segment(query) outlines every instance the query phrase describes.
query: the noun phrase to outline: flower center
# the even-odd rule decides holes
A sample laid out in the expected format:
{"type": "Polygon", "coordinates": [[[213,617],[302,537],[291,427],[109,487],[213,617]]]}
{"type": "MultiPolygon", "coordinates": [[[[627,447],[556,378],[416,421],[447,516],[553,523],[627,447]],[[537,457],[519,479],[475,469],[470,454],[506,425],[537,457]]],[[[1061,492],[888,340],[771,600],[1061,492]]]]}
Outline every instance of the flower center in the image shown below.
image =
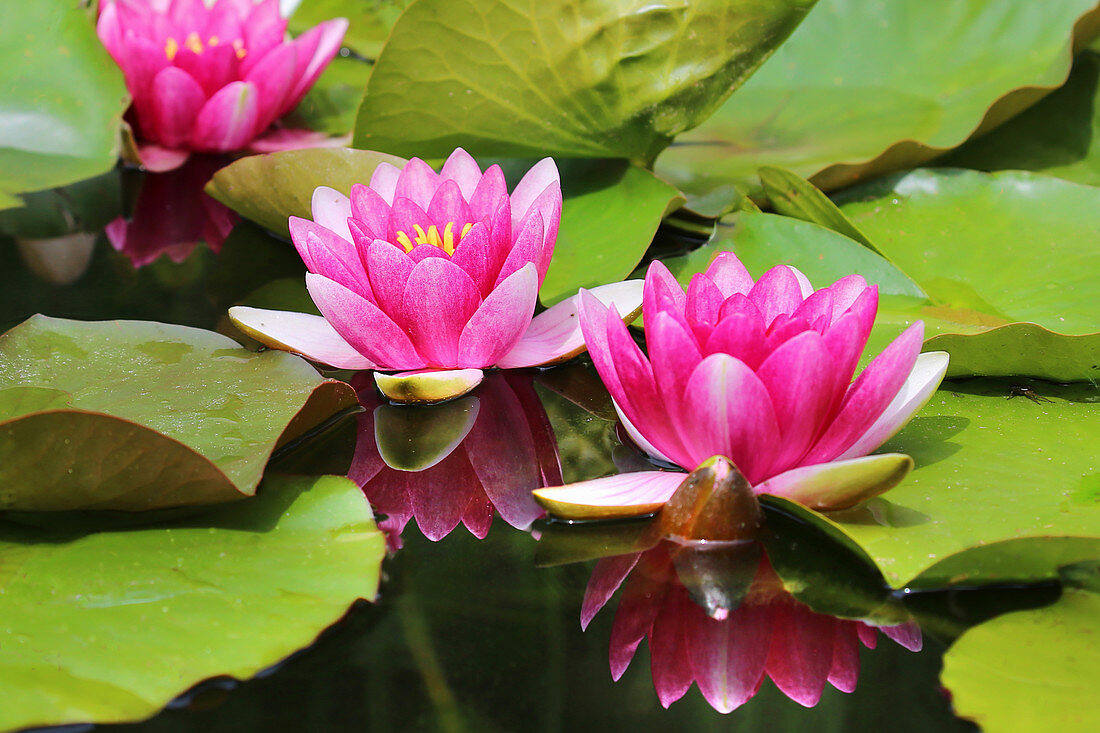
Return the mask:
{"type": "Polygon", "coordinates": [[[465,237],[472,227],[472,223],[463,224],[457,243],[454,235],[455,221],[447,223],[441,236],[436,225],[430,225],[426,232],[418,223],[413,225],[416,235],[415,239],[410,239],[409,235],[402,231],[397,232],[396,237],[397,241],[404,249],[407,254],[417,245],[428,244],[441,248],[450,256],[454,253],[456,245],[465,237]]]}
{"type": "MultiPolygon", "coordinates": [[[[212,48],[220,45],[221,39],[217,36],[212,36],[204,42],[197,32],[191,32],[184,40],[182,46],[196,54],[202,54],[206,48],[212,48]]],[[[168,60],[172,62],[182,45],[173,37],[169,37],[166,41],[164,51],[168,60]]],[[[243,40],[239,38],[234,40],[231,44],[238,59],[243,59],[247,54],[243,40]]]]}

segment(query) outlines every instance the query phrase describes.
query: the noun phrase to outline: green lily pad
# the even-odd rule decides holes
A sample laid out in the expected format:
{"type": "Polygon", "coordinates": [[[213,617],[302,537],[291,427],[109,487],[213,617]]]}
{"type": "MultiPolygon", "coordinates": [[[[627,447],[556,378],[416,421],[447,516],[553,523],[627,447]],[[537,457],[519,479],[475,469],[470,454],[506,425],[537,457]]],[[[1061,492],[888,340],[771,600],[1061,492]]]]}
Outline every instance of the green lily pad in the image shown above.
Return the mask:
{"type": "MultiPolygon", "coordinates": [[[[622,280],[632,271],[646,251],[662,218],[684,202],[678,191],[648,171],[621,160],[558,160],[565,202],[554,256],[539,296],[547,306],[575,294],[578,289],[622,280]]],[[[310,218],[310,198],[315,187],[324,184],[347,194],[354,183],[368,183],[373,170],[381,161],[403,166],[404,160],[384,154],[350,149],[324,148],[246,157],[217,172],[205,189],[211,196],[271,230],[289,235],[287,220],[290,214],[310,218]]],[[[500,163],[512,177],[512,186],[534,161],[504,160],[482,161],[500,163]]]]}
{"type": "Polygon", "coordinates": [[[288,29],[296,36],[331,18],[344,17],[349,20],[349,27],[342,44],[368,59],[376,59],[386,38],[400,14],[413,0],[307,0],[299,5],[288,20],[288,29]]]}
{"type": "Polygon", "coordinates": [[[579,5],[569,0],[549,0],[538,3],[504,0],[489,7],[474,0],[419,0],[399,17],[376,63],[356,124],[355,146],[408,155],[443,157],[460,144],[476,155],[523,156],[550,154],[572,157],[622,157],[646,164],[678,134],[704,120],[796,27],[816,0],[704,0],[670,5],[639,0],[597,0],[579,5]]]}
{"type": "Polygon", "coordinates": [[[1028,172],[985,173],[947,169],[914,171],[853,188],[838,196],[842,211],[884,253],[927,292],[931,302],[884,307],[877,339],[888,340],[916,317],[925,319],[930,338],[926,348],[951,350],[952,358],[948,376],[996,376],[1016,374],[1063,381],[1100,379],[1100,252],[1094,244],[1100,236],[1100,189],[1028,172]],[[981,340],[969,340],[971,334],[985,334],[981,340]]]}
{"type": "Polygon", "coordinates": [[[1025,582],[1051,577],[1058,566],[1100,554],[1100,480],[1094,460],[1100,407],[1096,389],[1087,383],[1060,387],[1036,383],[1028,395],[1015,396],[1012,383],[1004,380],[976,380],[944,386],[910,424],[879,450],[912,455],[917,467],[904,482],[880,498],[858,509],[825,515],[795,508],[855,544],[874,560],[892,586],[935,587],[958,582],[977,583],[1025,582]]]}
{"type": "Polygon", "coordinates": [[[347,195],[354,183],[367,183],[378,164],[385,162],[401,167],[407,161],[386,154],[343,148],[314,148],[245,157],[217,171],[204,189],[212,197],[272,231],[289,236],[288,217],[292,215],[311,218],[311,198],[315,188],[324,184],[347,195]]]}
{"type": "Polygon", "coordinates": [[[744,212],[719,222],[711,239],[706,245],[685,255],[662,260],[685,288],[695,273],[703,272],[717,253],[727,251],[735,252],[755,279],[769,269],[780,264],[793,265],[802,271],[816,288],[822,288],[845,276],[855,273],[863,275],[869,283],[877,284],[883,295],[903,296],[908,300],[923,300],[924,293],[920,287],[895,266],[863,245],[836,232],[813,223],[767,213],[744,212]]]}
{"type": "Polygon", "coordinates": [[[99,174],[114,166],[118,156],[119,124],[129,101],[122,74],[95,34],[92,11],[68,0],[43,0],[31,3],[5,3],[0,9],[0,68],[4,69],[0,92],[0,207],[11,200],[10,194],[59,186],[99,174]]]}
{"type": "Polygon", "coordinates": [[[1077,57],[1072,73],[1064,85],[1033,106],[994,130],[967,143],[936,161],[937,165],[988,170],[1030,170],[1089,185],[1100,185],[1100,106],[1096,103],[1100,90],[1100,53],[1087,51],[1077,57]]]}
{"type": "Polygon", "coordinates": [[[177,695],[205,678],[228,675],[244,680],[314,641],[321,630],[340,619],[355,599],[375,597],[385,545],[361,490],[345,478],[268,479],[257,498],[214,509],[191,519],[117,531],[99,531],[89,518],[58,531],[0,522],[0,614],[4,619],[4,642],[0,647],[0,683],[4,690],[4,705],[0,707],[0,728],[7,730],[72,723],[134,721],[151,716],[177,695]]]}
{"type": "Polygon", "coordinates": [[[224,502],[254,494],[267,460],[276,446],[306,432],[337,411],[356,403],[353,390],[342,382],[322,379],[305,360],[280,352],[251,353],[222,335],[186,327],[138,321],[83,322],[35,316],[0,338],[0,508],[15,510],[117,509],[131,511],[224,502]]]}
{"type": "Polygon", "coordinates": [[[683,136],[658,160],[657,172],[693,196],[739,180],[751,187],[759,165],[781,165],[829,190],[890,170],[911,167],[963,142],[977,131],[989,129],[1038,100],[1048,90],[1061,85],[1070,70],[1073,48],[1086,44],[1095,36],[1098,11],[1093,0],[1054,0],[1045,3],[903,0],[823,0],[770,61],[708,120],[683,136]]]}
{"type": "Polygon", "coordinates": [[[680,192],[648,171],[622,161],[570,161],[562,165],[563,210],[558,239],[549,270],[540,291],[540,300],[547,306],[576,294],[578,288],[595,286],[622,280],[635,268],[647,250],[662,219],[668,214],[682,206],[684,199],[680,192]]]}
{"type": "Polygon", "coordinates": [[[945,655],[941,681],[951,692],[956,713],[975,722],[990,733],[1025,732],[1039,730],[1087,731],[1100,729],[1100,707],[1096,703],[1095,691],[1100,683],[1100,594],[1069,587],[1058,602],[1046,608],[1011,613],[995,618],[964,633],[945,655]]]}
{"type": "Polygon", "coordinates": [[[807,180],[785,169],[772,166],[764,166],[759,169],[758,174],[768,200],[777,213],[787,216],[815,223],[837,232],[862,244],[878,254],[882,254],[875,246],[839,209],[828,197],[807,180]]]}

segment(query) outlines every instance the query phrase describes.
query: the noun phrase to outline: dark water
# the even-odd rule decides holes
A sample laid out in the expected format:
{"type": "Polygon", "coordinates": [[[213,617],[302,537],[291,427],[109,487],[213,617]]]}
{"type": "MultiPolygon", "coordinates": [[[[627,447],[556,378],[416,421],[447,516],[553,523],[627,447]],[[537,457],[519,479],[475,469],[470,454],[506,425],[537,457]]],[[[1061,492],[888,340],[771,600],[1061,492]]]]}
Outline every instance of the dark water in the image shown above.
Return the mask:
{"type": "MultiPolygon", "coordinates": [[[[639,456],[618,442],[605,395],[588,366],[582,365],[489,379],[479,395],[480,414],[465,442],[430,469],[404,472],[379,459],[388,449],[372,444],[375,423],[430,433],[439,412],[397,413],[374,398],[370,382],[356,381],[368,410],[281,460],[273,471],[352,472],[392,532],[378,602],[360,602],[313,646],[247,683],[219,680],[203,683],[152,720],[119,729],[150,731],[328,730],[415,731],[598,731],[681,730],[949,731],[974,729],[952,715],[949,697],[937,682],[945,644],[967,626],[1004,610],[1051,601],[1053,589],[987,589],[891,598],[900,612],[913,612],[924,625],[922,650],[914,653],[878,632],[876,649],[849,644],[848,674],[860,667],[855,692],[845,693],[826,683],[819,704],[804,708],[765,678],[757,694],[727,716],[716,712],[694,685],[666,711],[658,700],[647,639],[618,683],[612,680],[609,659],[618,601],[612,599],[582,633],[581,606],[596,560],[539,567],[559,560],[607,553],[607,538],[577,551],[571,529],[536,522],[533,529],[521,530],[538,512],[529,499],[530,487],[643,467],[639,456]],[[511,494],[479,485],[480,467],[491,453],[511,480],[511,494]],[[501,456],[491,437],[503,435],[528,452],[501,456]],[[495,503],[508,521],[490,518],[495,503]]],[[[0,214],[0,327],[9,328],[35,313],[90,320],[124,318],[158,320],[230,332],[224,311],[237,302],[295,309],[302,300],[304,268],[290,245],[245,224],[234,229],[216,253],[197,239],[219,237],[201,205],[177,201],[190,185],[184,177],[149,192],[133,174],[111,174],[83,189],[41,195],[26,212],[0,214]],[[111,244],[103,234],[42,243],[73,230],[94,231],[121,215],[132,223],[124,243],[117,223],[111,244]]],[[[764,582],[758,554],[700,572],[657,562],[647,591],[721,597],[712,615],[727,616],[722,633],[737,636],[737,622],[785,625],[794,656],[774,661],[795,676],[841,646],[821,645],[820,633],[856,635],[857,622],[830,618],[862,581],[840,577],[813,612],[764,582]]],[[[672,604],[686,628],[719,628],[700,609],[672,604]]],[[[780,574],[797,572],[781,543],[766,546],[780,574]]],[[[662,659],[676,657],[663,639],[662,659]]]]}

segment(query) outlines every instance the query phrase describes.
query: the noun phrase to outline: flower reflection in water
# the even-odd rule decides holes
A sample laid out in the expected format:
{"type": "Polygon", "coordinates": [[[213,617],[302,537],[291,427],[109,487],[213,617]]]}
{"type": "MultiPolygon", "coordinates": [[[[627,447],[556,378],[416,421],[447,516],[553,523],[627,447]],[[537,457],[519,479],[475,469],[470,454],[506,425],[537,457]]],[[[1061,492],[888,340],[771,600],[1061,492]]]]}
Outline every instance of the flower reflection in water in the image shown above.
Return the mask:
{"type": "Polygon", "coordinates": [[[145,173],[130,218],[118,217],[107,225],[105,232],[114,249],[128,256],[134,267],[144,267],[163,255],[178,263],[186,259],[201,241],[217,253],[239,217],[227,207],[204,193],[203,188],[215,172],[229,162],[226,158],[210,156],[194,156],[180,168],[164,173],[145,173]]]}
{"type": "Polygon", "coordinates": [[[648,639],[654,685],[661,704],[666,707],[683,696],[694,681],[709,704],[720,712],[730,712],[747,702],[760,688],[766,675],[788,697],[806,707],[817,705],[826,683],[845,693],[855,690],[859,667],[859,645],[875,648],[879,631],[911,651],[922,648],[922,635],[914,622],[877,628],[865,623],[816,613],[789,594],[756,543],[739,542],[716,549],[702,549],[666,541],[642,553],[606,558],[597,563],[585,593],[581,619],[584,629],[621,585],[623,589],[611,631],[610,664],[615,681],[626,671],[643,637],[648,639]]]}
{"type": "Polygon", "coordinates": [[[358,439],[348,476],[363,488],[373,508],[387,518],[379,522],[394,550],[401,546],[400,535],[410,518],[414,518],[423,534],[433,541],[444,538],[461,522],[478,538],[486,537],[496,513],[515,528],[525,529],[544,512],[532,499],[532,489],[561,483],[562,475],[553,429],[535,391],[532,374],[496,373],[487,376],[477,394],[435,406],[390,405],[378,397],[371,372],[361,372],[351,381],[366,411],[358,417],[358,439]]]}

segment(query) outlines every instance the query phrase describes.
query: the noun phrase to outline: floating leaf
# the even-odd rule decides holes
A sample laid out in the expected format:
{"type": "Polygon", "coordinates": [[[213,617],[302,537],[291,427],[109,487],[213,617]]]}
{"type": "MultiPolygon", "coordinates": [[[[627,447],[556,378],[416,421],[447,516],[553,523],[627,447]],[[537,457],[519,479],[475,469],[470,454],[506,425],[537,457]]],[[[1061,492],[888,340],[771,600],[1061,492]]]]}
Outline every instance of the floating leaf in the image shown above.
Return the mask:
{"type": "Polygon", "coordinates": [[[948,169],[912,171],[846,191],[839,198],[843,212],[895,263],[927,292],[931,302],[884,307],[876,338],[881,344],[917,317],[926,320],[929,349],[947,349],[953,354],[948,377],[976,375],[1027,375],[1059,381],[1094,380],[1100,377],[1100,255],[1095,243],[1100,237],[1100,189],[1026,172],[985,173],[948,169]],[[986,334],[981,340],[969,341],[969,334],[986,334]]]}
{"type": "Polygon", "coordinates": [[[815,223],[832,230],[860,243],[878,254],[882,254],[868,238],[856,228],[831,200],[812,184],[788,170],[772,166],[762,166],[758,172],[765,193],[776,212],[783,215],[815,223]]]}
{"type": "Polygon", "coordinates": [[[1047,608],[1011,613],[995,618],[964,633],[945,655],[941,681],[950,691],[957,714],[972,720],[991,733],[1024,732],[1046,729],[1083,731],[1100,729],[1100,707],[1096,703],[1095,694],[1100,678],[1100,594],[1070,587],[1059,601],[1047,608]]]}
{"type": "Polygon", "coordinates": [[[0,521],[0,614],[4,619],[4,642],[0,647],[0,685],[5,690],[0,725],[3,730],[72,723],[133,721],[151,716],[177,695],[203,679],[225,675],[246,679],[315,640],[321,630],[339,619],[355,599],[375,597],[385,544],[360,489],[345,478],[268,479],[256,498],[211,510],[186,520],[115,531],[98,531],[93,520],[80,519],[60,530],[41,529],[0,521]]]}
{"type": "Polygon", "coordinates": [[[406,161],[386,154],[343,148],[314,148],[245,157],[218,171],[204,189],[207,193],[244,216],[277,233],[289,236],[288,219],[290,215],[311,218],[311,197],[316,186],[325,185],[347,194],[354,183],[368,183],[375,167],[384,161],[400,167],[406,161]]]}
{"type": "Polygon", "coordinates": [[[1095,461],[1096,425],[1100,415],[1096,389],[1086,384],[1059,387],[1037,384],[1021,395],[1010,382],[981,379],[943,387],[916,418],[880,450],[912,455],[917,467],[904,482],[880,498],[849,512],[819,515],[785,501],[782,506],[840,532],[875,560],[890,585],[932,587],[953,583],[1025,582],[1051,576],[1059,565],[1100,554],[1100,486],[1095,461]],[[961,563],[956,554],[970,551],[961,563]]]}
{"type": "Polygon", "coordinates": [[[596,0],[581,5],[567,0],[534,3],[506,0],[488,7],[473,0],[419,0],[399,18],[374,68],[356,126],[355,145],[410,156],[445,156],[458,144],[476,155],[519,156],[551,154],[569,157],[622,157],[647,164],[677,134],[705,119],[796,27],[816,0],[702,0],[690,3],[596,0]]]}
{"type": "Polygon", "coordinates": [[[129,100],[121,72],[98,40],[89,11],[79,4],[63,0],[42,0],[30,3],[4,3],[0,10],[0,68],[4,69],[0,92],[0,208],[11,201],[9,194],[58,186],[102,173],[114,165],[118,155],[118,129],[129,100]]]}
{"type": "Polygon", "coordinates": [[[1100,92],[1100,55],[1094,51],[1086,51],[1077,57],[1072,73],[1066,83],[1038,103],[989,133],[970,141],[936,161],[937,165],[993,170],[1021,169],[1041,172],[1071,181],[1095,186],[1100,184],[1100,107],[1097,103],[1100,92]]]}
{"type": "Polygon", "coordinates": [[[739,180],[751,186],[759,165],[782,165],[827,191],[879,173],[919,164],[1014,115],[1063,82],[1071,65],[1073,49],[1095,37],[1098,12],[1094,0],[1053,0],[1045,3],[903,0],[822,0],[806,21],[752,79],[703,124],[683,136],[658,161],[657,172],[694,196],[739,180]]]}
{"type": "Polygon", "coordinates": [[[269,456],[278,444],[294,438],[356,400],[349,385],[321,378],[304,360],[281,352],[252,353],[218,334],[180,326],[134,321],[82,322],[36,316],[0,337],[0,396],[0,508],[26,510],[110,509],[141,510],[229,501],[253,494],[269,456]]]}

